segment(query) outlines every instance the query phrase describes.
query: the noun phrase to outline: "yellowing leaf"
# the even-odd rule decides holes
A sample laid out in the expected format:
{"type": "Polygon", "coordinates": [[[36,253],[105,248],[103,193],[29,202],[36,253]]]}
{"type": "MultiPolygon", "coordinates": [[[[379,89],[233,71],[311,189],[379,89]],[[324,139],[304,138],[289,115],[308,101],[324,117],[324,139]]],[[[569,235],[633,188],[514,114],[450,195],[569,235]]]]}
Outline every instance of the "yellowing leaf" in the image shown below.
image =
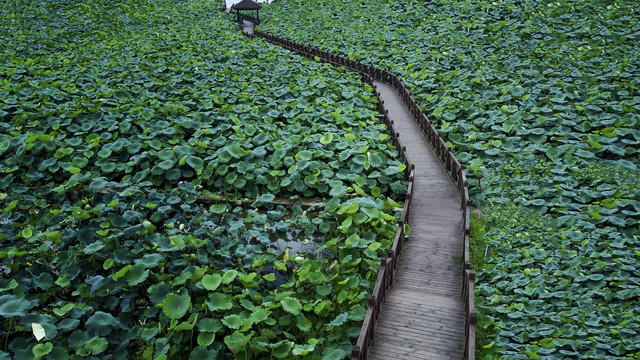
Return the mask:
{"type": "Polygon", "coordinates": [[[31,324],[32,328],[32,331],[37,341],[39,341],[45,337],[46,335],[45,330],[43,326],[37,323],[33,323],[31,324]]]}

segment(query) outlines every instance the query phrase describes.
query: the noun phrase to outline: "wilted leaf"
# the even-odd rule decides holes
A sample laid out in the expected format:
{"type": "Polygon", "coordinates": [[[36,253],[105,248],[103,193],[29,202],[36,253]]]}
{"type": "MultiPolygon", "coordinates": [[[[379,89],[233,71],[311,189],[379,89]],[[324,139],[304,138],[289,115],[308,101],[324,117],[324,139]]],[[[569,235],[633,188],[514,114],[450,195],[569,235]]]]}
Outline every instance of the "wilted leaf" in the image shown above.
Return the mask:
{"type": "Polygon", "coordinates": [[[37,341],[39,341],[45,337],[46,335],[46,333],[44,327],[40,324],[36,323],[32,323],[31,325],[33,334],[37,341]]]}

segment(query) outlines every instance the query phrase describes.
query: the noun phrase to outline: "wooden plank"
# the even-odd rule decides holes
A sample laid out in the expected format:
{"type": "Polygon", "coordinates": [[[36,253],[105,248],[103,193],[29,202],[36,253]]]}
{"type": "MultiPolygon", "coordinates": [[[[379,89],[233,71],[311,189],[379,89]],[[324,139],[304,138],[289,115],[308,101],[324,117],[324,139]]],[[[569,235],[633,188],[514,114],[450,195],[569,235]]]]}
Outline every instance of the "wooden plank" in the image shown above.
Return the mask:
{"type": "MultiPolygon", "coordinates": [[[[404,271],[407,270],[399,266],[397,271],[403,271],[402,276],[397,276],[396,281],[398,286],[407,286],[407,290],[412,290],[411,288],[418,286],[422,286],[426,287],[433,286],[439,286],[442,290],[451,289],[456,289],[460,290],[462,282],[457,280],[455,286],[447,286],[450,282],[443,276],[439,277],[444,280],[438,280],[438,272],[425,272],[410,274],[409,276],[405,276],[404,271]]],[[[417,292],[422,296],[429,293],[425,287],[425,291],[417,292]]],[[[461,268],[457,267],[450,270],[451,271],[456,271],[461,268]]],[[[403,287],[402,290],[406,290],[403,287]]],[[[408,296],[410,294],[404,294],[408,296]]]]}
{"type": "Polygon", "coordinates": [[[447,344],[448,347],[462,347],[463,339],[459,339],[459,333],[464,333],[464,326],[445,329],[434,327],[426,329],[413,328],[409,329],[407,327],[400,324],[388,324],[379,322],[376,331],[374,338],[374,342],[386,341],[383,339],[391,338],[395,339],[394,343],[399,343],[405,338],[410,340],[414,339],[428,343],[447,344]]]}
{"type": "MultiPolygon", "coordinates": [[[[412,350],[402,349],[400,350],[404,352],[395,352],[391,351],[386,353],[374,354],[369,355],[368,359],[373,360],[389,360],[393,359],[402,360],[454,360],[450,357],[444,357],[430,353],[425,354],[411,351],[412,350]]],[[[461,357],[456,358],[461,360],[461,357]]]]}
{"type": "Polygon", "coordinates": [[[372,354],[369,355],[369,359],[376,359],[389,360],[393,359],[404,360],[422,360],[420,359],[429,360],[459,360],[462,358],[462,354],[452,353],[453,354],[448,354],[443,351],[432,351],[429,347],[419,348],[412,348],[402,343],[400,346],[390,346],[387,350],[380,353],[372,354]]]}
{"type": "MultiPolygon", "coordinates": [[[[464,333],[464,324],[462,320],[457,324],[445,322],[440,318],[432,317],[430,318],[421,318],[419,323],[415,322],[397,321],[399,322],[389,323],[385,321],[378,321],[376,329],[376,333],[380,332],[381,335],[386,331],[385,329],[404,333],[425,334],[422,336],[430,336],[435,338],[444,343],[449,338],[454,338],[456,343],[461,343],[460,333],[464,333]],[[420,326],[421,323],[429,323],[429,326],[420,326]]],[[[402,314],[390,313],[398,316],[402,316],[402,314]]]]}
{"type": "MultiPolygon", "coordinates": [[[[462,351],[454,348],[460,347],[453,344],[447,344],[446,348],[441,347],[437,348],[432,346],[432,342],[421,342],[399,341],[388,344],[390,345],[385,350],[380,352],[383,355],[388,355],[387,359],[396,359],[395,354],[399,354],[402,356],[409,356],[413,359],[452,359],[460,360],[462,357],[462,351]]],[[[369,356],[374,357],[372,356],[378,355],[373,353],[369,356]]]]}
{"type": "MultiPolygon", "coordinates": [[[[388,330],[399,331],[405,333],[423,334],[442,338],[440,341],[444,341],[449,337],[453,337],[457,342],[461,341],[460,337],[458,334],[464,330],[464,323],[463,318],[456,322],[444,321],[442,317],[438,318],[433,316],[413,320],[413,322],[401,321],[390,322],[386,321],[379,321],[377,325],[381,332],[388,330]]],[[[392,313],[398,316],[403,316],[402,314],[392,313]]],[[[409,320],[407,317],[405,320],[409,320]]]]}
{"type": "MultiPolygon", "coordinates": [[[[455,360],[461,360],[462,351],[460,348],[462,344],[456,344],[458,345],[444,343],[445,346],[437,347],[433,347],[435,338],[421,343],[419,342],[414,342],[406,341],[402,338],[397,338],[398,341],[390,342],[387,347],[378,352],[370,352],[370,358],[379,354],[382,355],[392,355],[386,358],[389,359],[396,359],[393,355],[397,353],[401,356],[413,355],[414,360],[416,358],[437,359],[442,358],[448,359],[450,355],[458,358],[455,360]]],[[[376,341],[383,340],[380,336],[376,341]]]]}
{"type": "MultiPolygon", "coordinates": [[[[451,350],[462,346],[463,344],[457,341],[448,341],[442,338],[440,333],[434,332],[429,334],[425,333],[419,333],[405,332],[397,330],[390,330],[381,326],[380,328],[376,330],[376,337],[374,338],[374,342],[385,337],[394,338],[395,340],[392,345],[388,346],[388,348],[411,348],[415,349],[419,348],[413,344],[410,340],[417,339],[421,345],[427,345],[428,350],[433,351],[433,350],[445,352],[457,351],[455,350],[451,350]],[[410,341],[405,341],[406,339],[410,341]]],[[[463,349],[458,351],[462,353],[463,349]]]]}
{"type": "Polygon", "coordinates": [[[458,318],[463,319],[463,314],[456,304],[452,304],[452,302],[444,296],[433,296],[429,294],[413,294],[406,291],[402,293],[396,293],[389,295],[387,304],[393,304],[391,303],[409,305],[405,308],[394,308],[390,306],[383,307],[384,311],[393,311],[402,312],[420,317],[424,314],[429,317],[432,314],[453,312],[459,314],[458,318]]]}
{"type": "Polygon", "coordinates": [[[455,309],[446,308],[444,303],[431,303],[427,304],[429,308],[415,308],[415,310],[409,310],[414,305],[410,303],[395,302],[386,307],[383,307],[383,312],[396,315],[393,319],[385,320],[379,320],[379,323],[414,324],[416,328],[423,326],[425,320],[428,320],[431,327],[438,327],[440,323],[445,323],[449,325],[456,324],[464,325],[464,318],[460,315],[460,311],[455,309]]]}

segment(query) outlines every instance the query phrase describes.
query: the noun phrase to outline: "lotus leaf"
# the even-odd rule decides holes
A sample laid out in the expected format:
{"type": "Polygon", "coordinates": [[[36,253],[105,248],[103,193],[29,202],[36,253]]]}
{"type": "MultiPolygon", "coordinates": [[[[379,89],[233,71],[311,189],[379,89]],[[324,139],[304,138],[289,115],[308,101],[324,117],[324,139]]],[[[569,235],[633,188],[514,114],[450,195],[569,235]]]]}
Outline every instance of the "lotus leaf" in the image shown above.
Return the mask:
{"type": "Polygon", "coordinates": [[[298,315],[301,311],[302,310],[302,306],[299,300],[295,298],[287,297],[283,298],[280,302],[284,310],[294,315],[298,315]]]}
{"type": "Polygon", "coordinates": [[[184,316],[191,305],[190,298],[188,295],[182,295],[171,293],[166,296],[163,301],[162,306],[162,311],[168,318],[173,319],[178,319],[184,316]]]}
{"type": "Polygon", "coordinates": [[[89,333],[89,334],[97,336],[105,336],[112,332],[113,328],[120,325],[120,321],[116,318],[111,315],[111,314],[100,311],[96,311],[93,315],[88,318],[85,324],[89,333]]]}
{"type": "Polygon", "coordinates": [[[28,310],[34,306],[31,302],[23,298],[13,295],[0,295],[0,315],[6,318],[17,317],[17,316],[21,317],[25,315],[28,310]]]}

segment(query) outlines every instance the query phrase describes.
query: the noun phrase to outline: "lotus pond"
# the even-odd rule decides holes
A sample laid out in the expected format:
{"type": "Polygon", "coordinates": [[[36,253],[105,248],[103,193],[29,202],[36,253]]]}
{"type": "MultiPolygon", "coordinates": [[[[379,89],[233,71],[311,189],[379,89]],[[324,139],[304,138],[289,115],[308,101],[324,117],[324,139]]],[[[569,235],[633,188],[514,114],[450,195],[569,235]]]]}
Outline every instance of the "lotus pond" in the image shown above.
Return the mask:
{"type": "Polygon", "coordinates": [[[307,60],[259,40],[250,40],[240,35],[230,15],[219,12],[220,3],[208,1],[21,0],[0,2],[0,247],[0,359],[176,359],[277,358],[338,359],[345,357],[360,329],[380,260],[389,248],[396,230],[396,210],[406,191],[404,168],[376,110],[378,104],[371,88],[352,73],[307,60]],[[300,205],[294,200],[319,199],[322,204],[300,205]]]}
{"type": "Polygon", "coordinates": [[[519,0],[473,1],[374,0],[365,2],[325,1],[314,3],[292,0],[267,6],[260,29],[392,71],[399,75],[467,168],[474,205],[481,209],[488,226],[486,266],[480,270],[476,292],[482,337],[477,356],[483,359],[639,358],[640,307],[637,300],[640,295],[639,229],[640,153],[640,71],[638,57],[640,26],[636,1],[523,1],[519,0]]]}

